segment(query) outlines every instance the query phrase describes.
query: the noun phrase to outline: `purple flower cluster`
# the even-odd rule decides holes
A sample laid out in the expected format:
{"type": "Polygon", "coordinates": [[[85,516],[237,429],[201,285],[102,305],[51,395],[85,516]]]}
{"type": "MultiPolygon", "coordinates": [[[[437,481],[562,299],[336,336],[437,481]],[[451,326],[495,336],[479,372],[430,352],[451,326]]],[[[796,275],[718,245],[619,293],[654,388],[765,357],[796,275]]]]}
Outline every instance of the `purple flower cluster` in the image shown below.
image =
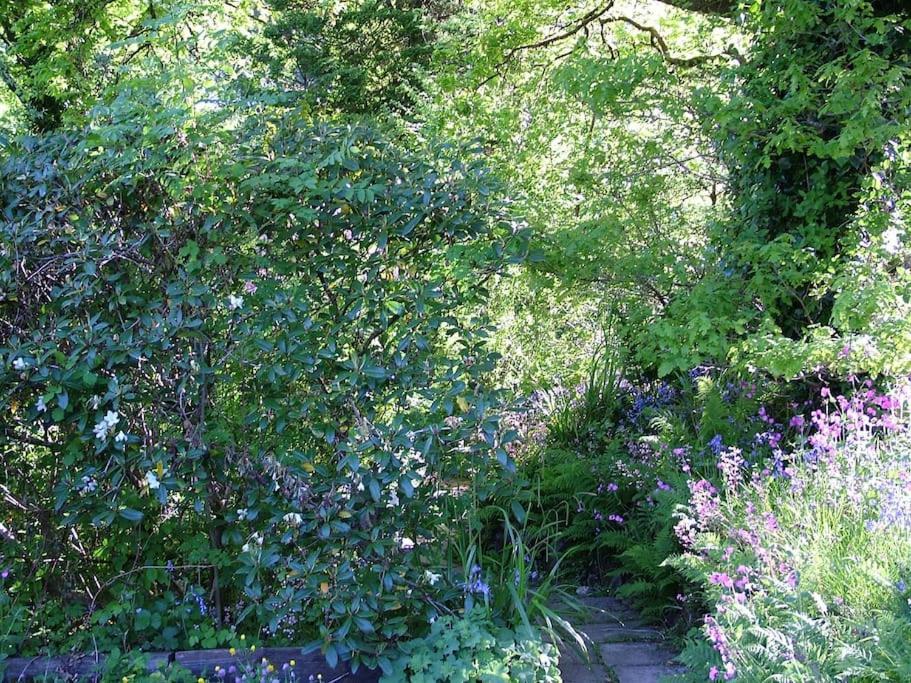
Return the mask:
{"type": "Polygon", "coordinates": [[[688,481],[691,496],[690,503],[694,518],[684,514],[673,529],[679,541],[684,548],[691,549],[695,546],[697,534],[707,530],[720,519],[720,503],[717,490],[708,480],[688,481]]]}
{"type": "Polygon", "coordinates": [[[736,668],[732,661],[732,654],[725,634],[715,618],[706,614],[705,621],[705,631],[708,639],[712,646],[719,654],[722,660],[723,672],[718,670],[718,668],[713,666],[709,672],[709,680],[713,681],[718,680],[723,676],[723,680],[733,680],[736,676],[736,668]]]}
{"type": "Polygon", "coordinates": [[[722,450],[718,455],[717,466],[721,472],[724,480],[726,489],[731,492],[735,491],[743,481],[743,474],[746,466],[746,462],[742,456],[742,450],[736,447],[731,447],[722,450]]]}
{"type": "MultiPolygon", "coordinates": [[[[841,443],[857,449],[872,446],[875,439],[882,434],[896,431],[900,428],[894,412],[904,403],[903,397],[879,393],[873,386],[872,381],[868,380],[850,398],[843,395],[833,395],[829,387],[822,387],[820,391],[822,405],[810,413],[811,433],[807,440],[812,459],[831,459],[841,443]]],[[[800,415],[791,418],[791,425],[803,430],[806,420],[800,415]]]]}
{"type": "Polygon", "coordinates": [[[662,382],[653,386],[639,387],[626,382],[621,385],[627,391],[626,402],[627,406],[623,414],[622,422],[629,428],[639,425],[641,419],[651,409],[661,408],[672,404],[678,397],[678,392],[668,383],[662,382]]]}
{"type": "Polygon", "coordinates": [[[463,591],[467,594],[481,595],[487,600],[490,596],[491,591],[489,585],[482,579],[480,566],[476,564],[470,568],[468,580],[461,584],[463,591]]]}

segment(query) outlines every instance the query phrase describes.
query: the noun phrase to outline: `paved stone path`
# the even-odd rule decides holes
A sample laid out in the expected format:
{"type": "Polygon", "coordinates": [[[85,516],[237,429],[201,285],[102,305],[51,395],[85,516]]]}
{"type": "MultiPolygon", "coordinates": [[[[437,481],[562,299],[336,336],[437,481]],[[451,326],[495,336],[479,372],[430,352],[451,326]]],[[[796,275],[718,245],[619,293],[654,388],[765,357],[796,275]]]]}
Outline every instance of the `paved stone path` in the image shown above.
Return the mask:
{"type": "Polygon", "coordinates": [[[591,597],[580,600],[589,611],[583,623],[574,626],[588,637],[588,662],[571,648],[563,648],[560,667],[564,683],[657,683],[667,677],[681,672],[682,668],[672,661],[675,654],[668,646],[662,633],[657,629],[644,625],[636,612],[618,599],[606,597],[591,597]]]}

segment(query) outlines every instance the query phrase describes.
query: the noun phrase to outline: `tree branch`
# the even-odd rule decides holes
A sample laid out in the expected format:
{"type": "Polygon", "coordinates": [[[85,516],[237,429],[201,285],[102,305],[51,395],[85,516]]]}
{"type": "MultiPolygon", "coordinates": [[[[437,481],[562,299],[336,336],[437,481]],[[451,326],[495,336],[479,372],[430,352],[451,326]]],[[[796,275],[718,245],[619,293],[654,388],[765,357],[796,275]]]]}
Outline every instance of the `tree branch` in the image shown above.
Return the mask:
{"type": "Polygon", "coordinates": [[[38,438],[16,432],[9,428],[5,428],[3,432],[4,436],[20,443],[24,443],[30,445],[44,447],[53,450],[57,450],[61,447],[58,444],[38,438]]]}
{"type": "Polygon", "coordinates": [[[520,52],[545,47],[571,37],[599,19],[613,7],[614,0],[610,0],[606,5],[592,10],[581,18],[573,25],[562,32],[548,37],[536,42],[521,45],[511,48],[494,68],[494,73],[489,76],[479,83],[477,87],[481,87],[500,75],[500,69],[508,63],[520,52]]]}
{"type": "Polygon", "coordinates": [[[618,16],[598,20],[603,25],[607,23],[620,22],[628,24],[641,31],[648,33],[650,37],[650,43],[662,56],[665,61],[672,65],[687,68],[728,56],[739,56],[733,47],[728,48],[724,53],[705,55],[698,55],[686,58],[680,58],[672,56],[667,42],[655,28],[641,24],[633,19],[625,16],[618,16]]]}

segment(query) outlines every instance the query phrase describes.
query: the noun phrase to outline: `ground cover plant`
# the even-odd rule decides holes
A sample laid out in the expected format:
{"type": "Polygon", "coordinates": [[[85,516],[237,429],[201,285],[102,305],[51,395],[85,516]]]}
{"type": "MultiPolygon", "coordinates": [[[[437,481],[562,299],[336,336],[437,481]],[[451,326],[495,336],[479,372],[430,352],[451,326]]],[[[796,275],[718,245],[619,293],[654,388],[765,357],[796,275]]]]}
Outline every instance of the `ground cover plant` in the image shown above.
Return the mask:
{"type": "MultiPolygon", "coordinates": [[[[911,567],[908,382],[911,369],[908,216],[911,209],[911,18],[901,0],[236,0],[0,1],[0,673],[7,658],[76,653],[99,657],[103,680],[143,680],[149,652],[232,647],[244,669],[203,672],[203,679],[296,680],[299,674],[257,656],[267,644],[320,653],[331,667],[372,668],[387,681],[560,680],[560,650],[586,651],[577,599],[594,592],[624,597],[677,644],[686,680],[901,681],[911,677],[911,567]]],[[[176,665],[153,675],[162,680],[197,680],[176,665]]]]}

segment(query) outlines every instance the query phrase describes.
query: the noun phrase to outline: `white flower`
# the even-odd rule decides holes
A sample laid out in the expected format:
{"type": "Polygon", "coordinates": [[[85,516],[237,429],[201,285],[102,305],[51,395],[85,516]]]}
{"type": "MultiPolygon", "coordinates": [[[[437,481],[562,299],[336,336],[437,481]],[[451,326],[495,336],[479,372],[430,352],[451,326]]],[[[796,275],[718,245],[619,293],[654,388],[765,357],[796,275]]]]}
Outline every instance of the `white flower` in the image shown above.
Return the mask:
{"type": "Polygon", "coordinates": [[[97,487],[97,482],[92,477],[86,476],[82,476],[82,487],[83,493],[91,493],[95,491],[97,487]]]}
{"type": "Polygon", "coordinates": [[[160,486],[160,482],[158,478],[154,472],[148,471],[145,476],[145,480],[151,490],[157,490],[160,486]]]}
{"type": "Polygon", "coordinates": [[[434,586],[441,578],[441,574],[431,572],[429,569],[424,572],[424,579],[429,585],[434,586]]]}
{"type": "Polygon", "coordinates": [[[20,371],[24,370],[28,365],[27,361],[23,358],[19,357],[13,361],[12,365],[15,370],[20,371]]]}
{"type": "Polygon", "coordinates": [[[128,437],[121,429],[115,437],[115,442],[120,443],[121,443],[125,442],[128,437]]]}
{"type": "Polygon", "coordinates": [[[43,396],[38,398],[39,399],[36,405],[36,409],[38,413],[42,413],[46,411],[47,407],[45,402],[43,396]]]}
{"type": "Polygon", "coordinates": [[[247,509],[245,508],[241,508],[236,511],[238,518],[239,522],[245,519],[247,515],[247,509]]]}
{"type": "Polygon", "coordinates": [[[257,532],[252,536],[250,540],[242,546],[242,551],[248,553],[252,551],[257,546],[262,546],[263,542],[263,537],[261,533],[257,532]]]}
{"type": "Polygon", "coordinates": [[[235,310],[241,308],[244,304],[244,300],[242,296],[230,295],[228,298],[228,308],[231,310],[235,310]]]}
{"type": "Polygon", "coordinates": [[[298,513],[287,513],[283,518],[284,522],[291,526],[298,526],[303,522],[302,516],[298,513]]]}
{"type": "Polygon", "coordinates": [[[96,438],[103,441],[107,436],[109,431],[119,422],[119,416],[117,412],[113,411],[108,411],[102,419],[94,426],[93,430],[96,438]]]}
{"type": "Polygon", "coordinates": [[[95,425],[93,429],[96,439],[100,440],[104,440],[107,436],[108,428],[107,422],[103,419],[95,425]]]}
{"type": "Polygon", "coordinates": [[[389,506],[398,506],[400,502],[398,497],[397,492],[398,491],[392,490],[389,497],[389,506]]]}

